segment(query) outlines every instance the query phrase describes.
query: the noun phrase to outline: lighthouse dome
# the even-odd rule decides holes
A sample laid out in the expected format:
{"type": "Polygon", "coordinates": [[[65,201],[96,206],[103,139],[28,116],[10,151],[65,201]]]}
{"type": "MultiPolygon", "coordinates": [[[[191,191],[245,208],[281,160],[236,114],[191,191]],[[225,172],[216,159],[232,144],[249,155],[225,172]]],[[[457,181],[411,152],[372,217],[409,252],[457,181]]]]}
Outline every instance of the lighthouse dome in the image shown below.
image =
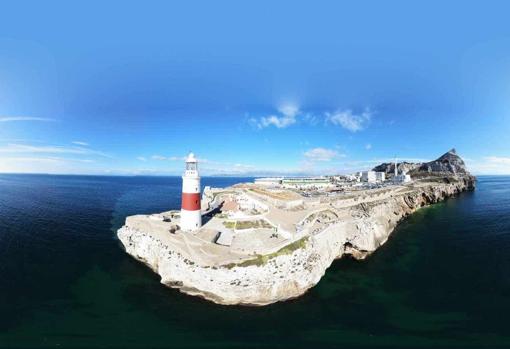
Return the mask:
{"type": "Polygon", "coordinates": [[[190,152],[187,157],[186,160],[186,162],[197,162],[197,158],[196,160],[195,156],[193,152],[190,152]]]}

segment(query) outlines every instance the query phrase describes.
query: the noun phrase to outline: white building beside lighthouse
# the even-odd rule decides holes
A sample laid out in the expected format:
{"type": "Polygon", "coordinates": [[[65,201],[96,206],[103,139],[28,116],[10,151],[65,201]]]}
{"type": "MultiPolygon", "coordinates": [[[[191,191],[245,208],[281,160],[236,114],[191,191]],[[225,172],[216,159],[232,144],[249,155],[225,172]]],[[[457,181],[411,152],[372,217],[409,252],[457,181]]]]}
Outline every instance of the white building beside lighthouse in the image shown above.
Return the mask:
{"type": "Polygon", "coordinates": [[[185,171],[182,177],[183,180],[182,185],[182,199],[180,225],[182,231],[192,231],[200,228],[202,224],[201,218],[200,187],[200,178],[198,170],[198,162],[193,153],[190,153],[185,161],[186,167],[185,171]]]}

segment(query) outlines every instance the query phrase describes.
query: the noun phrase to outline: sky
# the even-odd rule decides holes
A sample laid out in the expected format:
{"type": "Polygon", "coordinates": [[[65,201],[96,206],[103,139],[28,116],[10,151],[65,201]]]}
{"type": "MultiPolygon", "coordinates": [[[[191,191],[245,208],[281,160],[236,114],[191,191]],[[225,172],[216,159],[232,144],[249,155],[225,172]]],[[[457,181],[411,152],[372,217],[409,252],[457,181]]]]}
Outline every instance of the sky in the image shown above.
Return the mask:
{"type": "Polygon", "coordinates": [[[197,155],[202,175],[314,175],[348,173],[369,168],[394,158],[410,161],[429,161],[455,147],[474,174],[510,174],[510,3],[502,1],[349,1],[218,1],[181,1],[177,2],[19,1],[1,4],[0,18],[0,172],[123,175],[181,175],[184,158],[190,150],[197,155]]]}

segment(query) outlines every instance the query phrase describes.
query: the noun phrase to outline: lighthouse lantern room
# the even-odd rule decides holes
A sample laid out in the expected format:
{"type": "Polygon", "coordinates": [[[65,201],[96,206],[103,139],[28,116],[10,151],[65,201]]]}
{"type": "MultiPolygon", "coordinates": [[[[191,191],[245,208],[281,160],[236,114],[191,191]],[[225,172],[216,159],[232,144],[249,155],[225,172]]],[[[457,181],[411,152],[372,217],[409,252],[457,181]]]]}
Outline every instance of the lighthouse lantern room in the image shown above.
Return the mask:
{"type": "Polygon", "coordinates": [[[200,192],[200,177],[198,171],[198,163],[193,153],[190,153],[186,159],[186,168],[183,176],[181,214],[180,224],[183,231],[191,231],[199,229],[201,226],[201,215],[200,192]]]}

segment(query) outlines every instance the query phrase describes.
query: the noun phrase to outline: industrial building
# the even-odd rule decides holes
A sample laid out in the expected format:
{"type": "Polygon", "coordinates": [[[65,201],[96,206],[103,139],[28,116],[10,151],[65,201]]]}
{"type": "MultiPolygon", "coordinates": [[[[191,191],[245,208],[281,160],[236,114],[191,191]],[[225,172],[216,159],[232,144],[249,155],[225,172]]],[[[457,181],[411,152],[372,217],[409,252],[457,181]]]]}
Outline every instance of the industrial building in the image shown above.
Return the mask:
{"type": "Polygon", "coordinates": [[[266,177],[264,178],[256,178],[254,181],[255,184],[257,184],[265,186],[278,186],[282,184],[282,177],[266,177]]]}
{"type": "Polygon", "coordinates": [[[377,182],[376,181],[376,172],[374,171],[363,171],[362,174],[361,178],[362,182],[373,183],[377,182]]]}
{"type": "Polygon", "coordinates": [[[376,181],[379,182],[384,182],[386,179],[385,172],[376,172],[376,181]]]}
{"type": "Polygon", "coordinates": [[[291,177],[287,178],[282,178],[282,186],[285,188],[305,189],[310,188],[325,188],[331,186],[332,184],[329,178],[325,177],[291,177]]]}

